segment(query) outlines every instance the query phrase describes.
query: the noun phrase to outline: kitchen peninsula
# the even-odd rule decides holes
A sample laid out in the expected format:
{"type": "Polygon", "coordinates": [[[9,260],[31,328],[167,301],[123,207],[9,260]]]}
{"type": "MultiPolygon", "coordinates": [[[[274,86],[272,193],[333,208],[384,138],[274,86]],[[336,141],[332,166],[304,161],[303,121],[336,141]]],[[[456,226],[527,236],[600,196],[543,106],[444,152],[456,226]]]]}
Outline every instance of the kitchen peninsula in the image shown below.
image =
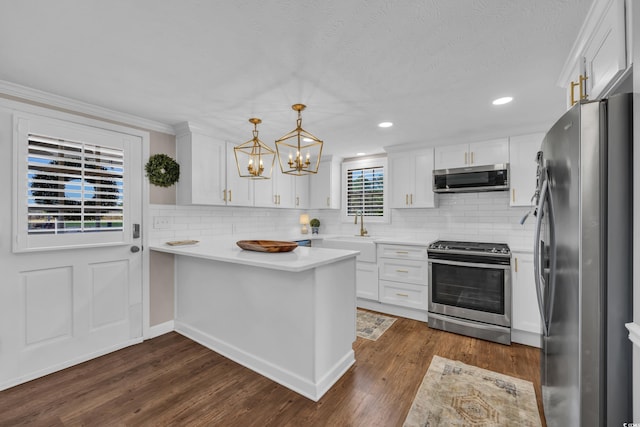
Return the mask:
{"type": "Polygon", "coordinates": [[[176,254],[176,289],[175,330],[211,349],[315,401],[319,399],[349,368],[355,361],[352,345],[356,338],[356,309],[355,266],[357,251],[302,247],[286,253],[268,253],[245,251],[236,246],[235,240],[208,240],[189,246],[170,246],[163,242],[151,245],[152,250],[176,254]]]}

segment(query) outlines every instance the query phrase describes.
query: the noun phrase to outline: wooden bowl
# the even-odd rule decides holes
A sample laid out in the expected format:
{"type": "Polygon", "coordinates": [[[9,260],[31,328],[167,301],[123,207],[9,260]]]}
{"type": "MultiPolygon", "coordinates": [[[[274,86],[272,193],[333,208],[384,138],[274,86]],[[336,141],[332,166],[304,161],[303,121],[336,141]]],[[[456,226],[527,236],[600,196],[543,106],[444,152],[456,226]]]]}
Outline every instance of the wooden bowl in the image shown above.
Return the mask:
{"type": "Polygon", "coordinates": [[[258,240],[242,240],[235,242],[239,247],[245,250],[261,252],[277,253],[278,252],[289,252],[295,249],[298,245],[297,243],[289,241],[258,240]]]}

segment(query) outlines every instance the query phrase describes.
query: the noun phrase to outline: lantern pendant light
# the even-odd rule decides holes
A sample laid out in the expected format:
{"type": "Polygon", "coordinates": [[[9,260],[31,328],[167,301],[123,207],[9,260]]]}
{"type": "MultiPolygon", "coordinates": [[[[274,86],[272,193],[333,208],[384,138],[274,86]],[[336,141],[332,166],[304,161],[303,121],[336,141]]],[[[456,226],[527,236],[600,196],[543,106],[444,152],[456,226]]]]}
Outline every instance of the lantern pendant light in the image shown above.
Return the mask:
{"type": "Polygon", "coordinates": [[[298,113],[297,126],[294,130],[286,134],[276,141],[276,149],[281,170],[283,173],[297,176],[313,174],[317,173],[322,152],[323,141],[313,135],[302,128],[301,111],[307,107],[302,104],[293,104],[292,109],[298,113]]]}
{"type": "Polygon", "coordinates": [[[238,146],[234,147],[234,151],[238,172],[240,177],[244,177],[252,179],[270,179],[275,161],[275,151],[259,140],[258,135],[257,125],[263,122],[258,118],[250,118],[248,121],[254,125],[253,135],[252,139],[238,146]]]}

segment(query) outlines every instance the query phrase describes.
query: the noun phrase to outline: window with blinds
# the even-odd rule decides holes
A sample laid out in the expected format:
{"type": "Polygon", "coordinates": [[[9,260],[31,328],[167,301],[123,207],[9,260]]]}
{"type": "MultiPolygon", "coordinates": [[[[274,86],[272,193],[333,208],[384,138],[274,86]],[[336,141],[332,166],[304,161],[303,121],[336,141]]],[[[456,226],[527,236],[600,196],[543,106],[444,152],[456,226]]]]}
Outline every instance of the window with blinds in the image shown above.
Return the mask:
{"type": "Polygon", "coordinates": [[[123,230],[123,213],[124,151],[117,149],[79,142],[55,139],[29,134],[28,139],[27,197],[28,235],[50,234],[111,232],[123,230]]]}
{"type": "Polygon", "coordinates": [[[351,169],[347,169],[346,178],[346,189],[347,195],[346,200],[347,216],[359,215],[361,211],[365,217],[383,217],[385,212],[384,205],[384,167],[376,167],[371,167],[351,169]]]}

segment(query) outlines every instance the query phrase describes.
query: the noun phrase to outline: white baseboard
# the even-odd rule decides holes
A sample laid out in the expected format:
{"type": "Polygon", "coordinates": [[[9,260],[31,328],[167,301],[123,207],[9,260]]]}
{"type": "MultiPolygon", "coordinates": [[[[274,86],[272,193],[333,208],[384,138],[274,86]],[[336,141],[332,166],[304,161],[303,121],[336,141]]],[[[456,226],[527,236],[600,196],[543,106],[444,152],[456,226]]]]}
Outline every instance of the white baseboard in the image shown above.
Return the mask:
{"type": "Polygon", "coordinates": [[[541,348],[541,335],[536,333],[512,329],[511,334],[511,341],[517,343],[539,348],[541,348]]]}
{"type": "Polygon", "coordinates": [[[177,321],[175,330],[182,335],[250,369],[259,374],[264,376],[305,397],[317,402],[355,362],[355,355],[353,350],[349,351],[316,382],[308,378],[304,378],[297,374],[247,352],[191,326],[177,321]]]}
{"type": "Polygon", "coordinates": [[[175,330],[175,322],[172,320],[150,327],[147,333],[144,338],[147,339],[151,339],[173,331],[175,330]]]}
{"type": "Polygon", "coordinates": [[[415,320],[426,322],[428,321],[428,315],[426,310],[419,310],[383,303],[376,301],[358,298],[357,301],[357,307],[375,311],[382,313],[408,318],[415,320]]]}

